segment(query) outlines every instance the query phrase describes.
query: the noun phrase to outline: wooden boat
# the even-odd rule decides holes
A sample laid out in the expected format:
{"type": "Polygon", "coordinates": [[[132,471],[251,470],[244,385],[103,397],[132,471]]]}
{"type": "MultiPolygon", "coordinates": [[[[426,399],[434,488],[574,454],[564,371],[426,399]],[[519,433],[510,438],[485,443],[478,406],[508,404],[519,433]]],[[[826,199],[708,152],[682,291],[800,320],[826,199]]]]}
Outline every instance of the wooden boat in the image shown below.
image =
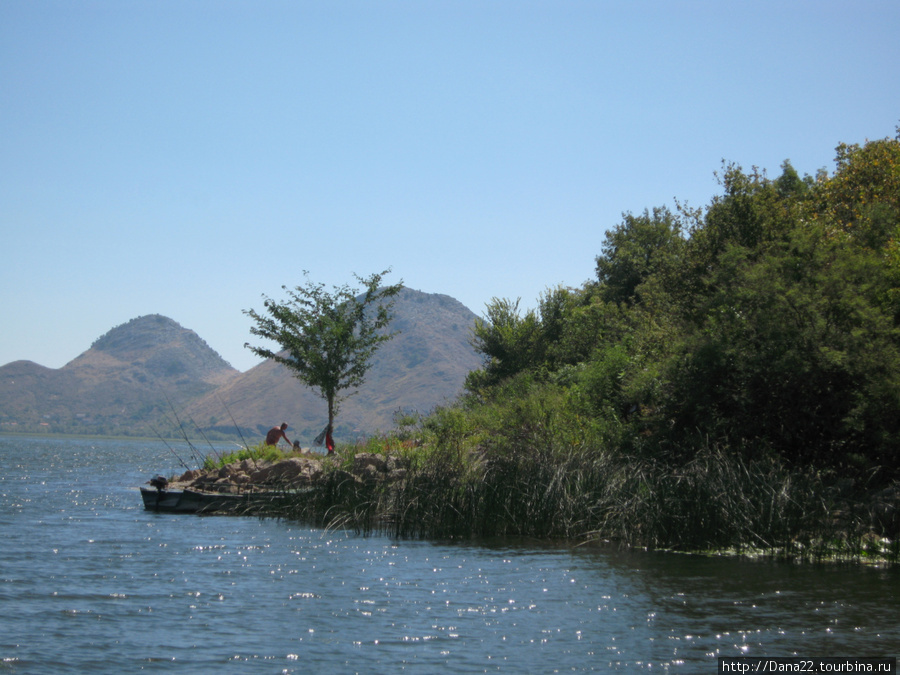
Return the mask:
{"type": "Polygon", "coordinates": [[[140,487],[141,494],[145,509],[158,512],[205,514],[219,513],[240,514],[257,514],[276,505],[284,495],[273,493],[247,492],[237,494],[225,493],[204,492],[188,488],[182,489],[162,490],[140,487]]]}

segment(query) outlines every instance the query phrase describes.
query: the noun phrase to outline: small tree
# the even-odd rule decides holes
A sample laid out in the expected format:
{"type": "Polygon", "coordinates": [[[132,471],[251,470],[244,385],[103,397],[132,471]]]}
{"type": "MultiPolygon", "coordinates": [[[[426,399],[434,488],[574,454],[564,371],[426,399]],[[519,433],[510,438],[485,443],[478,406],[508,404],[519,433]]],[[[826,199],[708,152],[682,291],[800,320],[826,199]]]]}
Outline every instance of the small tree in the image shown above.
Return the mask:
{"type": "Polygon", "coordinates": [[[276,361],[288,367],[299,380],[311,387],[315,387],[327,402],[329,428],[333,428],[333,421],[345,396],[338,395],[345,389],[360,387],[370,366],[371,359],[380,344],[391,339],[395,335],[383,331],[391,320],[392,298],[402,289],[402,280],[397,284],[380,288],[381,278],[389,273],[389,269],[364,279],[354,274],[355,278],[365,286],[364,294],[343,284],[328,293],[323,285],[311,282],[305,270],[306,283],[291,290],[283,286],[289,297],[285,302],[277,302],[263,295],[265,312],[259,313],[252,309],[243,311],[257,323],[250,330],[252,334],[279,344],[283,350],[278,352],[244,343],[246,347],[259,356],[276,361]]]}

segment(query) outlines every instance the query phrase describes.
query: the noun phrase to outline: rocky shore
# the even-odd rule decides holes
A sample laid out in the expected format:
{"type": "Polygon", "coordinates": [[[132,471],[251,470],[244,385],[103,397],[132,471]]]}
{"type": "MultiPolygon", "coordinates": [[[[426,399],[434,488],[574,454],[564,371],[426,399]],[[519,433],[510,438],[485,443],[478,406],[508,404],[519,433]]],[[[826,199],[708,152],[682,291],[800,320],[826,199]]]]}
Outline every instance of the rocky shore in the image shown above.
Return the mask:
{"type": "Polygon", "coordinates": [[[189,489],[227,494],[239,494],[246,491],[284,490],[318,486],[334,480],[363,484],[386,481],[395,482],[403,480],[407,474],[407,465],[399,456],[368,453],[356,453],[348,467],[343,458],[307,453],[303,453],[274,462],[265,460],[244,459],[213,470],[189,470],[169,483],[169,489],[189,489]]]}

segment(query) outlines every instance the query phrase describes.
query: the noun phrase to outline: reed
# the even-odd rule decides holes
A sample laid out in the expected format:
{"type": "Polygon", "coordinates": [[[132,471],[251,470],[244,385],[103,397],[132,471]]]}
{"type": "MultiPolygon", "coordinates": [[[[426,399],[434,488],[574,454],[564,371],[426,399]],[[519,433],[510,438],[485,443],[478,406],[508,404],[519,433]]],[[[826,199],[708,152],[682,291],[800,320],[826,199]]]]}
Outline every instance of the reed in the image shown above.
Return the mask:
{"type": "MultiPolygon", "coordinates": [[[[658,453],[646,448],[612,446],[607,430],[590,430],[576,424],[564,407],[548,399],[535,398],[485,418],[483,410],[446,410],[429,417],[417,433],[423,442],[412,447],[393,435],[372,439],[362,448],[339,448],[345,459],[329,467],[326,481],[293,510],[293,516],[321,526],[347,528],[363,533],[377,531],[404,538],[463,539],[518,536],[579,542],[616,542],[627,546],[700,551],[727,550],[816,559],[837,554],[860,557],[871,551],[871,528],[865,514],[847,507],[833,487],[835,477],[807,469],[790,468],[769,455],[740,450],[709,443],[694,452],[689,461],[671,459],[686,453],[658,453]],[[354,450],[396,456],[405,468],[401,480],[364,481],[350,471],[354,450]]],[[[881,547],[878,555],[898,557],[881,547]]]]}

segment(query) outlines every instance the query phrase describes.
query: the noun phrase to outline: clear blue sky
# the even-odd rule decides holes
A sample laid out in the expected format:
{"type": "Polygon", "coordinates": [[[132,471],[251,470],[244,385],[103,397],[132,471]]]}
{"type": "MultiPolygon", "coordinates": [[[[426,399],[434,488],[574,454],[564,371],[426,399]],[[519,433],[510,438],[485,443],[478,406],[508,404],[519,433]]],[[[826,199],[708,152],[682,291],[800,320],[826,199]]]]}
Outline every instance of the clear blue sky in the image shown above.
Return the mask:
{"type": "Polygon", "coordinates": [[[44,1],[0,1],[0,365],[22,358],[60,368],[108,330],[139,315],[161,313],[194,330],[234,366],[244,371],[259,361],[242,345],[252,339],[243,309],[262,307],[261,295],[282,298],[281,285],[300,285],[303,270],[331,287],[392,266],[389,281],[455,297],[480,316],[491,297],[520,298],[527,308],[550,286],[581,284],[592,276],[605,231],[621,222],[621,214],[682,201],[701,207],[720,189],[713,175],[724,159],[777,174],[785,158],[802,174],[832,169],[835,145],[893,136],[900,119],[900,5],[896,0],[613,1],[393,0],[376,1],[122,0],[44,1]]]}

